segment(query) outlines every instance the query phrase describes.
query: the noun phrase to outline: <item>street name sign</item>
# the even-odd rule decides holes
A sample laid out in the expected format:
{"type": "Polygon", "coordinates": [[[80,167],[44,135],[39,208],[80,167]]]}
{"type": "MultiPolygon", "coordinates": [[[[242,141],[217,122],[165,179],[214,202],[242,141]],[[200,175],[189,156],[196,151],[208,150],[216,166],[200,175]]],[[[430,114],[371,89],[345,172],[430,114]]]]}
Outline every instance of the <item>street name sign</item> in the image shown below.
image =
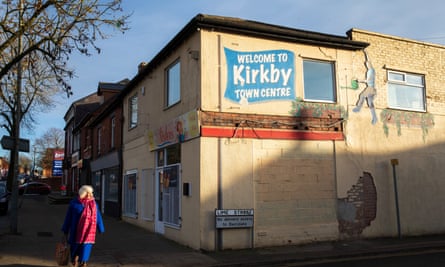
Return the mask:
{"type": "MultiPolygon", "coordinates": [[[[14,148],[14,142],[15,138],[10,136],[2,136],[1,141],[0,140],[2,148],[8,150],[13,150],[14,148]]],[[[28,152],[30,151],[29,146],[29,140],[27,139],[19,139],[19,145],[18,143],[19,149],[19,151],[24,152],[28,152]]]]}
{"type": "Polygon", "coordinates": [[[216,227],[217,229],[226,228],[252,228],[254,223],[254,209],[223,209],[219,210],[215,210],[216,227]]]}

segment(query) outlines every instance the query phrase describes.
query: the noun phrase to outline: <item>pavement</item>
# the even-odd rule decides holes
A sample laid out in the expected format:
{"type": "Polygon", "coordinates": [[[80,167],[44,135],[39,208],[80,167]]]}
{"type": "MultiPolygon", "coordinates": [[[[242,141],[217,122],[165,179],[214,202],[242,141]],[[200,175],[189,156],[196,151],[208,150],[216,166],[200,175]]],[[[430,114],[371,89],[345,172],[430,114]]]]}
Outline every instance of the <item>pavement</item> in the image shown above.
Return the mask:
{"type": "MultiPolygon", "coordinates": [[[[106,232],[98,235],[90,259],[89,266],[130,266],[177,267],[199,266],[210,267],[241,266],[302,266],[319,262],[336,261],[359,257],[372,257],[445,250],[445,235],[372,239],[358,239],[349,241],[321,242],[304,245],[207,252],[199,251],[180,245],[157,234],[115,218],[104,216],[106,232]]],[[[0,217],[0,266],[57,266],[54,256],[56,242],[63,238],[60,230],[67,207],[66,202],[49,201],[48,196],[24,196],[19,199],[18,224],[18,234],[10,234],[10,214],[0,217]]]]}

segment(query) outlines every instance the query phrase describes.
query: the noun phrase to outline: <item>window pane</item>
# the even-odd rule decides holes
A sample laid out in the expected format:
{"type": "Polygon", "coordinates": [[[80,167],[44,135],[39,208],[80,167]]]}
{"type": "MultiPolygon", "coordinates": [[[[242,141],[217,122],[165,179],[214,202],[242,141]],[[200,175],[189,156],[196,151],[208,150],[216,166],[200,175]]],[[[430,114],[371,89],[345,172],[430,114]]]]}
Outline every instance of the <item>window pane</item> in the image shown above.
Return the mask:
{"type": "Polygon", "coordinates": [[[408,75],[406,76],[407,82],[408,84],[419,85],[423,86],[423,77],[418,75],[408,75]]]}
{"type": "Polygon", "coordinates": [[[137,208],[136,206],[137,178],[135,173],[133,174],[129,174],[124,176],[123,197],[123,215],[126,216],[132,217],[136,217],[137,208]]]}
{"type": "Polygon", "coordinates": [[[118,202],[118,172],[118,168],[112,168],[105,170],[105,181],[104,188],[105,192],[104,193],[104,197],[106,201],[117,202],[118,202]]]}
{"type": "Polygon", "coordinates": [[[334,71],[333,64],[324,62],[310,61],[303,61],[304,83],[304,98],[307,100],[315,100],[324,101],[335,102],[335,97],[334,76],[333,78],[334,71]]]}
{"type": "Polygon", "coordinates": [[[112,117],[111,122],[111,148],[114,148],[115,144],[115,129],[116,131],[115,117],[112,117]]]}
{"type": "Polygon", "coordinates": [[[129,99],[129,117],[130,115],[129,127],[132,128],[137,126],[137,124],[138,116],[137,118],[138,112],[138,99],[136,94],[129,99]]]}
{"type": "Polygon", "coordinates": [[[426,107],[425,104],[424,89],[424,79],[423,75],[421,75],[402,73],[388,72],[388,103],[389,107],[394,108],[410,110],[421,111],[425,111],[426,107]]]}
{"type": "Polygon", "coordinates": [[[180,163],[181,153],[180,147],[181,148],[180,144],[176,144],[166,148],[167,158],[167,165],[175,164],[176,163],[180,163]]]}
{"type": "Polygon", "coordinates": [[[168,69],[167,74],[167,106],[170,106],[180,101],[180,66],[179,62],[168,69]]]}
{"type": "Polygon", "coordinates": [[[424,110],[423,88],[420,88],[406,85],[396,84],[389,84],[388,87],[389,98],[388,99],[390,107],[406,109],[417,110],[424,110]]]}
{"type": "Polygon", "coordinates": [[[403,82],[404,80],[404,76],[406,75],[399,73],[389,72],[388,75],[388,79],[394,81],[399,81],[403,82]]]}
{"type": "Polygon", "coordinates": [[[162,220],[168,224],[179,225],[180,223],[179,219],[180,215],[180,197],[181,199],[180,191],[180,187],[181,183],[180,178],[179,165],[175,165],[171,166],[165,167],[164,168],[161,176],[163,189],[162,187],[162,220]]]}

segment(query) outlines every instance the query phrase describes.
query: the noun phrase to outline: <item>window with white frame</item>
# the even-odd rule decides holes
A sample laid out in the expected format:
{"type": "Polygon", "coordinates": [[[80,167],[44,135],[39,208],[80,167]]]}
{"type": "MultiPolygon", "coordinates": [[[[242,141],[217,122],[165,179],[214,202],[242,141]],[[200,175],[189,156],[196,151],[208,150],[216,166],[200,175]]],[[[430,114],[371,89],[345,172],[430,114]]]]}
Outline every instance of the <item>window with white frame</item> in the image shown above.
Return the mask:
{"type": "Polygon", "coordinates": [[[122,215],[124,216],[136,218],[137,216],[137,203],[136,199],[137,195],[137,171],[133,170],[131,171],[127,171],[125,175],[124,174],[123,185],[123,206],[122,215]]]}
{"type": "Polygon", "coordinates": [[[390,108],[418,111],[426,111],[425,96],[425,88],[424,75],[415,74],[403,72],[395,71],[387,71],[388,83],[388,104],[390,108]]]}
{"type": "Polygon", "coordinates": [[[179,102],[180,100],[180,63],[178,60],[177,62],[170,66],[166,71],[166,107],[169,107],[179,102]]]}
{"type": "Polygon", "coordinates": [[[179,227],[181,223],[180,219],[181,215],[180,205],[181,207],[181,179],[180,162],[181,148],[178,144],[159,150],[157,153],[157,168],[159,183],[159,192],[160,200],[159,198],[158,219],[168,225],[179,227]]]}
{"type": "Polygon", "coordinates": [[[137,126],[138,122],[138,98],[137,93],[129,98],[129,128],[131,129],[137,126]]]}
{"type": "Polygon", "coordinates": [[[335,77],[335,70],[333,62],[310,60],[308,59],[303,61],[304,90],[304,100],[312,101],[327,102],[336,102],[335,77]]]}

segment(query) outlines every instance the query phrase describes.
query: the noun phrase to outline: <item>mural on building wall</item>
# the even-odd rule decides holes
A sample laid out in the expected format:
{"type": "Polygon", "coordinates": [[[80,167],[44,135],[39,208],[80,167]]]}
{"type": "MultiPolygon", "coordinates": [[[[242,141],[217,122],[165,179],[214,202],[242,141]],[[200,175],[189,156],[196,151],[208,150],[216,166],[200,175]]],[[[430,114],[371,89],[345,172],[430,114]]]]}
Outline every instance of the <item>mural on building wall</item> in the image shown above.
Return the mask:
{"type": "Polygon", "coordinates": [[[377,192],[372,175],[368,172],[364,172],[357,182],[347,193],[347,197],[338,199],[338,208],[337,215],[339,226],[339,232],[351,236],[357,236],[361,234],[365,228],[369,226],[376,217],[377,203],[377,192]]]}
{"type": "Polygon", "coordinates": [[[225,98],[242,105],[267,101],[280,100],[291,100],[295,99],[295,86],[294,80],[295,72],[294,55],[292,51],[284,50],[272,50],[247,52],[235,51],[224,47],[227,65],[227,85],[224,96],[225,98]]]}
{"type": "Polygon", "coordinates": [[[297,117],[307,117],[320,118],[325,117],[340,118],[347,119],[347,114],[343,106],[327,103],[320,103],[306,102],[302,99],[297,97],[292,103],[292,108],[290,114],[297,117]]]}
{"type": "Polygon", "coordinates": [[[353,110],[355,113],[360,111],[365,100],[366,100],[371,113],[372,119],[371,123],[376,124],[378,119],[377,118],[374,103],[374,99],[377,92],[375,86],[375,70],[373,67],[368,55],[364,50],[365,58],[365,65],[367,69],[366,74],[366,80],[357,80],[357,82],[366,84],[366,86],[359,95],[359,98],[357,102],[356,106],[353,110]]]}
{"type": "Polygon", "coordinates": [[[428,133],[428,129],[429,129],[435,126],[433,114],[428,113],[411,112],[399,110],[385,109],[380,113],[381,120],[383,123],[383,127],[386,137],[389,133],[389,129],[388,124],[395,124],[397,128],[397,134],[400,136],[402,133],[401,126],[404,125],[408,127],[414,126],[422,128],[422,135],[424,142],[428,133]]]}

